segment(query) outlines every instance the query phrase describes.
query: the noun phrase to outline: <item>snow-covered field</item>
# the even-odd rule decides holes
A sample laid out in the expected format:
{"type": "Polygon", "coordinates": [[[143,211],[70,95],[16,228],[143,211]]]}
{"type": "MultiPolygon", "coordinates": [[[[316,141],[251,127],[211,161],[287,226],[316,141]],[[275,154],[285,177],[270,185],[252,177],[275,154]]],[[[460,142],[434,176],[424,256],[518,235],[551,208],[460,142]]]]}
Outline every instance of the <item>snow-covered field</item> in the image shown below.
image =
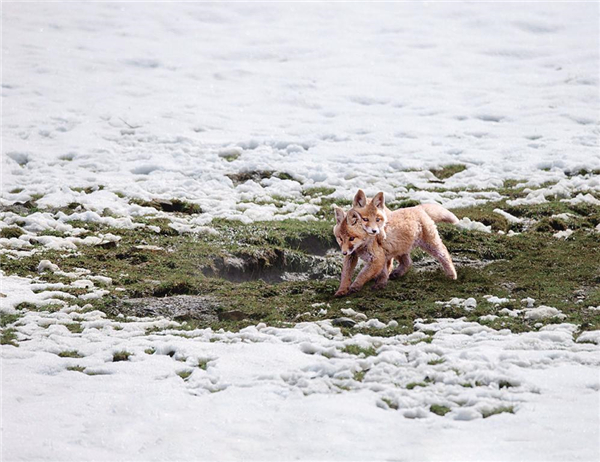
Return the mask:
{"type": "MultiPolygon", "coordinates": [[[[2,3],[2,208],[34,201],[37,209],[25,217],[13,211],[0,211],[0,230],[18,224],[26,235],[0,238],[0,253],[16,258],[46,249],[73,250],[120,239],[113,234],[86,235],[80,223],[103,223],[115,228],[145,227],[134,218],[165,215],[142,201],[181,199],[200,206],[203,213],[169,218],[178,232],[211,233],[214,217],[244,221],[316,218],[322,198],[301,194],[312,188],[335,188],[334,199],[350,199],[359,186],[370,195],[382,189],[388,197],[440,202],[452,209],[499,199],[505,180],[519,180],[532,190],[517,203],[540,204],[548,197],[600,206],[599,154],[599,3],[239,3],[2,3]],[[467,166],[440,185],[430,169],[452,164],[467,166]],[[49,210],[81,204],[72,214],[49,210]],[[247,172],[249,181],[234,180],[247,172]]],[[[18,311],[17,346],[2,345],[2,460],[600,460],[600,332],[578,334],[578,326],[564,322],[519,335],[457,318],[415,323],[415,334],[387,337],[359,335],[349,338],[327,320],[280,328],[259,324],[236,333],[203,329],[182,332],[175,321],[152,318],[113,318],[72,303],[64,284],[2,273],[1,312],[12,315],[19,303],[60,304],[60,311],[18,311]],[[129,361],[113,362],[114,353],[130,352],[129,361]],[[80,357],[59,357],[67,350],[80,357]]],[[[88,291],[79,298],[95,300],[109,293],[110,279],[84,270],[68,274],[45,262],[39,272],[72,280],[70,286],[88,291]]],[[[505,315],[544,319],[562,313],[533,300],[524,300],[523,309],[505,315]]],[[[374,328],[390,321],[361,320],[374,328]]]]}

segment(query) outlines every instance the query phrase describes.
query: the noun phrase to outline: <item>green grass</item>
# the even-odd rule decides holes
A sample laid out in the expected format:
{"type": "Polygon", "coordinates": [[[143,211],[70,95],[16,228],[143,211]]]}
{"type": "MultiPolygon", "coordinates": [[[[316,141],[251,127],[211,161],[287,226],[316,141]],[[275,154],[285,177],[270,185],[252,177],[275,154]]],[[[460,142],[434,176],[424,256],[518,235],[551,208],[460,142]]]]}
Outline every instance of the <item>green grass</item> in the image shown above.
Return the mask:
{"type": "Polygon", "coordinates": [[[0,312],[0,327],[4,328],[5,327],[9,325],[14,323],[20,319],[20,315],[18,314],[10,314],[2,312],[0,312]]]}
{"type": "Polygon", "coordinates": [[[386,403],[390,409],[392,409],[396,410],[399,408],[398,404],[390,399],[386,398],[382,398],[382,401],[386,403]]]}
{"type": "Polygon", "coordinates": [[[71,371],[82,372],[82,373],[85,371],[85,367],[81,366],[69,366],[68,365],[67,370],[71,371]]]}
{"type": "Polygon", "coordinates": [[[431,412],[440,416],[443,416],[452,410],[448,407],[442,405],[434,404],[430,406],[430,412],[431,412]]]}
{"type": "Polygon", "coordinates": [[[17,226],[9,226],[0,229],[0,237],[3,238],[17,238],[26,233],[25,232],[24,230],[17,226]]]}
{"type": "Polygon", "coordinates": [[[483,418],[486,418],[503,413],[509,413],[514,414],[514,406],[501,406],[488,411],[483,411],[482,414],[483,418]]]}
{"type": "Polygon", "coordinates": [[[79,323],[70,323],[72,324],[67,324],[66,326],[69,331],[73,333],[82,333],[83,331],[83,326],[79,323]]]}
{"type": "Polygon", "coordinates": [[[360,371],[358,371],[353,374],[353,378],[355,381],[362,382],[367,372],[368,371],[362,370],[360,371]]]}
{"type": "Polygon", "coordinates": [[[426,387],[428,384],[425,382],[411,382],[406,385],[406,389],[411,390],[417,387],[426,387]]]}
{"type": "Polygon", "coordinates": [[[315,197],[326,196],[331,194],[336,191],[335,190],[334,188],[326,187],[312,187],[306,189],[302,191],[303,196],[315,197]]]}
{"type": "Polygon", "coordinates": [[[179,199],[172,199],[163,201],[156,200],[152,201],[147,201],[133,200],[132,202],[145,207],[151,207],[161,211],[185,214],[201,214],[202,210],[199,205],[191,202],[179,199]]]}
{"type": "Polygon", "coordinates": [[[18,347],[16,332],[15,328],[2,328],[0,331],[0,345],[10,345],[18,347]]]}
{"type": "MultiPolygon", "coordinates": [[[[329,207],[333,201],[322,197],[332,192],[325,188],[305,189],[306,197],[321,197],[321,220],[308,222],[289,220],[247,224],[215,219],[211,224],[218,234],[180,235],[169,226],[166,218],[137,218],[139,222],[160,227],[159,234],[147,229],[122,230],[83,222],[71,222],[91,232],[111,232],[123,237],[118,245],[111,248],[81,246],[76,253],[40,249],[39,253],[16,260],[0,254],[0,264],[7,275],[38,276],[37,267],[41,259],[49,259],[66,271],[83,268],[112,278],[111,295],[89,303],[113,317],[121,312],[121,299],[127,297],[159,297],[184,294],[209,296],[214,299],[220,313],[237,310],[243,313],[239,320],[224,319],[210,323],[187,317],[182,330],[205,328],[236,330],[262,321],[279,327],[293,322],[314,303],[328,303],[327,314],[314,316],[314,320],[344,316],[340,310],[350,307],[385,322],[396,320],[399,326],[382,329],[341,328],[343,335],[358,333],[389,336],[412,333],[415,319],[431,320],[442,317],[458,318],[466,316],[469,321],[478,321],[480,316],[496,313],[494,307],[484,302],[483,295],[490,294],[516,300],[510,308],[520,308],[519,299],[533,296],[537,303],[557,307],[567,316],[566,320],[548,319],[541,323],[572,322],[587,330],[600,329],[600,313],[584,307],[600,305],[600,234],[591,231],[600,221],[600,211],[584,204],[574,205],[555,200],[532,206],[509,206],[503,201],[454,210],[458,217],[468,216],[491,226],[494,231],[518,230],[522,235],[511,236],[463,231],[445,223],[439,226],[440,234],[457,263],[458,281],[447,280],[436,261],[424,271],[411,270],[399,280],[391,281],[385,289],[373,293],[369,283],[361,292],[339,299],[332,297],[339,283],[341,260],[318,260],[326,251],[337,247],[332,231],[333,215],[329,207]],[[316,271],[308,280],[274,283],[248,277],[294,271],[316,271]],[[247,279],[237,283],[224,278],[223,262],[232,258],[246,265],[240,273],[247,279]],[[569,240],[556,239],[552,235],[562,224],[551,215],[566,212],[574,215],[567,225],[576,231],[569,240]],[[445,307],[434,302],[454,298],[476,297],[478,308],[468,313],[458,307],[445,307]],[[540,220],[537,226],[514,225],[493,211],[497,207],[521,217],[540,220]],[[155,245],[165,250],[151,251],[138,248],[140,244],[155,245]]],[[[514,332],[537,330],[536,322],[518,318],[501,317],[485,324],[496,329],[506,328],[514,332]]],[[[43,282],[72,282],[67,278],[44,272],[43,282]]],[[[519,195],[522,190],[516,181],[505,183],[507,194],[519,195]]],[[[412,255],[416,266],[427,261],[427,255],[416,250],[412,255]]],[[[361,351],[350,345],[347,353],[371,355],[375,351],[361,351]]],[[[40,311],[34,304],[21,304],[17,308],[21,310],[40,311]]],[[[425,338],[414,342],[431,342],[433,338],[430,332],[425,338]]],[[[67,327],[75,333],[81,328],[75,323],[67,327]]]]}
{"type": "Polygon", "coordinates": [[[58,356],[64,358],[82,358],[83,356],[76,350],[65,350],[58,353],[58,356]]]}
{"type": "Polygon", "coordinates": [[[446,361],[445,360],[444,358],[439,358],[432,360],[428,361],[427,365],[437,365],[442,364],[446,361]]]}
{"type": "Polygon", "coordinates": [[[466,170],[467,166],[460,164],[450,164],[442,167],[438,169],[433,169],[429,170],[439,179],[444,180],[456,174],[466,170]]]}
{"type": "Polygon", "coordinates": [[[184,380],[186,380],[191,376],[192,372],[191,370],[185,370],[177,372],[177,375],[183,379],[184,380]]]}
{"type": "Polygon", "coordinates": [[[377,355],[376,349],[373,347],[369,347],[365,348],[354,344],[351,344],[346,346],[341,350],[346,353],[358,356],[363,355],[364,357],[375,356],[377,355]]]}
{"type": "Polygon", "coordinates": [[[113,353],[113,362],[128,361],[132,353],[131,353],[127,351],[124,350],[113,353]]]}

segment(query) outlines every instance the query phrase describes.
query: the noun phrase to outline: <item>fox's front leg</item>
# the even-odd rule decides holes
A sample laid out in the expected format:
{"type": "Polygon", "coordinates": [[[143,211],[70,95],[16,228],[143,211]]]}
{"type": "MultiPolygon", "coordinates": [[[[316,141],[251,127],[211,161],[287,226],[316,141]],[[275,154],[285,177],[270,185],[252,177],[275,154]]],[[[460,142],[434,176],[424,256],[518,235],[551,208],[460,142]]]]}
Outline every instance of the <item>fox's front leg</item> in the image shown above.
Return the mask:
{"type": "Polygon", "coordinates": [[[344,258],[343,266],[342,270],[340,286],[338,290],[335,294],[336,297],[344,296],[349,292],[350,284],[351,286],[352,277],[358,261],[358,258],[356,254],[352,253],[344,258]]]}
{"type": "Polygon", "coordinates": [[[363,287],[365,283],[372,279],[383,271],[386,272],[385,279],[387,283],[386,260],[385,256],[382,251],[380,255],[375,256],[369,261],[368,261],[359,273],[355,280],[351,285],[348,293],[353,293],[359,291],[363,287]]]}

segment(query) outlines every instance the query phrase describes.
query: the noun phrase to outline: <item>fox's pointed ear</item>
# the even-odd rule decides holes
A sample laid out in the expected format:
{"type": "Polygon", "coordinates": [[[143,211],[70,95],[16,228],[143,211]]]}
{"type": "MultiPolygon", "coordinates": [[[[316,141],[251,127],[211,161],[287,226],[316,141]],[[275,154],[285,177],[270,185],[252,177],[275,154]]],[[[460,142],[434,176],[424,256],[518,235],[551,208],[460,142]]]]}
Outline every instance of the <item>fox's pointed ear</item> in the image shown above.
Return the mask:
{"type": "Polygon", "coordinates": [[[360,188],[354,197],[353,202],[353,207],[357,207],[361,208],[365,206],[366,204],[366,196],[363,190],[361,189],[360,188]]]}
{"type": "Polygon", "coordinates": [[[337,207],[336,207],[334,208],[335,212],[336,222],[338,225],[343,221],[346,216],[344,211],[341,208],[337,207]]]}
{"type": "Polygon", "coordinates": [[[382,209],[384,208],[385,202],[384,194],[383,192],[379,192],[374,196],[372,200],[372,204],[377,208],[382,209]]]}
{"type": "Polygon", "coordinates": [[[354,225],[361,220],[361,216],[360,215],[357,211],[353,210],[352,210],[348,213],[347,218],[348,222],[352,225],[354,225]]]}

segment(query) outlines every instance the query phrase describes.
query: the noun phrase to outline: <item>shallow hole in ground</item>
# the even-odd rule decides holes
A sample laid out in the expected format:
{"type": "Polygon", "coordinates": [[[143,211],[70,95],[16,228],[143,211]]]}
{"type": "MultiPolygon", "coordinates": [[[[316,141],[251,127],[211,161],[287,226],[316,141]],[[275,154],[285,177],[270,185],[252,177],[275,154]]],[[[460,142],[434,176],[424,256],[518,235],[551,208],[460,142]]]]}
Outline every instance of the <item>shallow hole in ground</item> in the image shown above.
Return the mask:
{"type": "Polygon", "coordinates": [[[329,251],[323,256],[290,251],[282,249],[268,249],[250,254],[241,253],[214,258],[212,264],[202,269],[204,276],[221,278],[233,282],[243,282],[260,280],[270,283],[337,277],[341,269],[341,259],[337,252],[329,251]]]}

